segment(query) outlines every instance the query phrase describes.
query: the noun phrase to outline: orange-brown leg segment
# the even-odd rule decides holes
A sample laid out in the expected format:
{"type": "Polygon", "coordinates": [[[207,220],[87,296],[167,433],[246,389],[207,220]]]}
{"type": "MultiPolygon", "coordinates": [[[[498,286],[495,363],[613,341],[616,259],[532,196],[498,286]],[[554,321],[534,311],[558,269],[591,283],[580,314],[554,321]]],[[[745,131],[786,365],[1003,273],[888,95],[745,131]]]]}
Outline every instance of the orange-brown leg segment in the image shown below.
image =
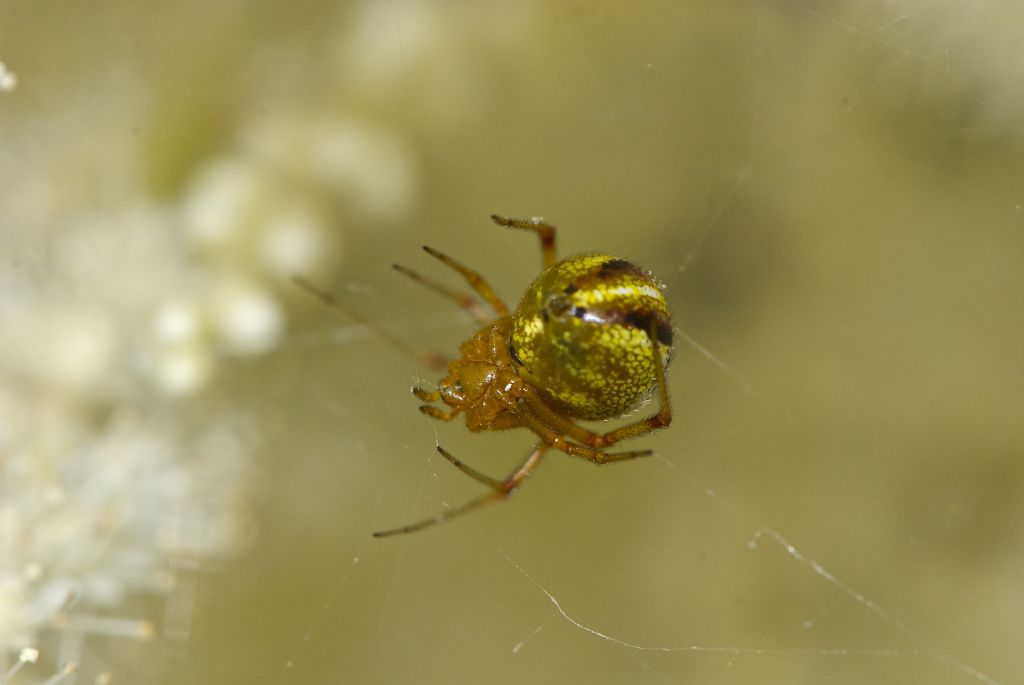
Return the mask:
{"type": "Polygon", "coordinates": [[[549,425],[539,416],[526,411],[520,413],[520,420],[550,446],[572,456],[581,457],[598,464],[612,463],[650,455],[653,453],[651,449],[622,452],[608,453],[584,444],[578,444],[566,439],[563,434],[549,425]]]}
{"type": "Polygon", "coordinates": [[[434,525],[439,524],[476,509],[488,503],[502,500],[509,496],[521,483],[537,465],[548,446],[541,444],[536,446],[529,456],[509,477],[502,481],[491,478],[466,465],[438,445],[438,452],[463,472],[478,481],[490,487],[492,491],[455,508],[447,510],[437,515],[406,526],[373,533],[374,537],[385,537],[415,532],[434,525]]]}
{"type": "Polygon", "coordinates": [[[474,298],[449,287],[442,283],[424,276],[399,264],[392,264],[392,268],[431,290],[455,302],[462,308],[466,310],[478,321],[482,323],[492,320],[490,316],[474,298]]]}
{"type": "Polygon", "coordinates": [[[467,465],[439,445],[436,446],[437,451],[450,462],[465,474],[489,487],[494,490],[500,490],[504,488],[504,483],[478,471],[467,465]]]}
{"type": "Polygon", "coordinates": [[[436,391],[429,391],[415,385],[412,389],[412,393],[418,398],[427,402],[432,402],[441,401],[442,397],[440,392],[436,391]]]}
{"type": "Polygon", "coordinates": [[[449,422],[456,418],[459,414],[461,410],[455,409],[447,412],[439,408],[432,405],[419,405],[419,411],[431,417],[442,421],[449,422]]]}
{"type": "Polygon", "coordinates": [[[369,329],[393,346],[415,358],[427,367],[437,369],[443,369],[447,367],[447,358],[442,354],[430,350],[410,342],[377,324],[361,314],[351,310],[345,306],[330,293],[315,286],[301,276],[293,276],[292,281],[328,306],[369,329]]]}
{"type": "Polygon", "coordinates": [[[546,268],[553,265],[556,260],[556,253],[555,240],[556,230],[554,226],[539,218],[521,218],[503,217],[496,215],[491,215],[491,219],[499,226],[535,231],[540,238],[542,251],[542,266],[546,268]]]}
{"type": "Polygon", "coordinates": [[[462,275],[476,292],[491,305],[499,317],[505,317],[511,315],[508,307],[497,295],[490,286],[479,273],[465,266],[443,253],[428,246],[422,246],[425,251],[462,275]]]}
{"type": "MultiPolygon", "coordinates": [[[[487,430],[496,431],[511,429],[523,426],[523,424],[518,415],[510,412],[505,412],[497,415],[488,421],[487,430]]],[[[463,409],[455,408],[447,412],[440,408],[429,405],[421,405],[418,410],[427,415],[445,421],[452,421],[463,409]]],[[[426,402],[443,402],[442,394],[438,391],[430,391],[415,385],[411,391],[416,397],[426,402]]]]}

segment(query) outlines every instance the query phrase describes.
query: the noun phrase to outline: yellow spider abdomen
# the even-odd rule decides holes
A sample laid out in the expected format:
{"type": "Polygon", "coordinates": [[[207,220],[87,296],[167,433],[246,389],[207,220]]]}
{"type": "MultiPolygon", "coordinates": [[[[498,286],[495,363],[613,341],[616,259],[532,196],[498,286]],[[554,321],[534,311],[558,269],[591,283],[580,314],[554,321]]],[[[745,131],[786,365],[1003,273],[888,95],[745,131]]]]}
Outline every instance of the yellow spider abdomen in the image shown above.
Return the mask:
{"type": "Polygon", "coordinates": [[[571,417],[590,420],[611,418],[622,415],[650,393],[657,381],[651,335],[655,336],[666,367],[671,353],[672,329],[670,313],[660,286],[648,272],[624,260],[602,254],[585,254],[566,259],[544,270],[527,289],[514,313],[510,349],[513,359],[521,365],[520,375],[538,391],[551,407],[571,417]]]}

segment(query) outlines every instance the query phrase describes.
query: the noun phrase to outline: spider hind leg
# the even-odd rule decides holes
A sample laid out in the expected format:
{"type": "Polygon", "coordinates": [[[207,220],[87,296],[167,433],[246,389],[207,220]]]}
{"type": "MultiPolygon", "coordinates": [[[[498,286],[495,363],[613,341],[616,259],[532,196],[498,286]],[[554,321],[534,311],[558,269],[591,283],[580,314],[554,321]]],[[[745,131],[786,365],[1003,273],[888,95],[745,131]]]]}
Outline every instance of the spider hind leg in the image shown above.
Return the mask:
{"type": "Polygon", "coordinates": [[[415,532],[431,526],[445,522],[474,510],[488,503],[502,500],[508,497],[534,469],[549,446],[543,443],[537,445],[519,467],[508,477],[502,481],[487,476],[466,465],[441,447],[437,446],[438,452],[465,474],[486,485],[491,488],[491,492],[471,500],[462,505],[409,525],[373,533],[373,537],[386,537],[415,532]]]}

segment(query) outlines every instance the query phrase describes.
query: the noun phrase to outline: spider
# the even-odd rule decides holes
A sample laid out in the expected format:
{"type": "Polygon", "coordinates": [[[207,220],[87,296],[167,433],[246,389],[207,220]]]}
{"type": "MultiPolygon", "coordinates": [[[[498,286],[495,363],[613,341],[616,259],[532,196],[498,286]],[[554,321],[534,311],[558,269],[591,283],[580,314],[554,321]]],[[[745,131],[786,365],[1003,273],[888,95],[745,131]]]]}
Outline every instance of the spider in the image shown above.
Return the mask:
{"type": "MultiPolygon", "coordinates": [[[[468,431],[502,430],[523,427],[533,432],[539,440],[518,468],[501,481],[475,470],[438,445],[437,451],[462,472],[489,488],[489,492],[468,502],[412,524],[373,533],[376,538],[411,533],[444,522],[510,495],[538,465],[550,448],[603,465],[649,455],[651,450],[607,452],[605,448],[669,425],[672,411],[664,373],[671,357],[673,327],[663,291],[650,273],[624,260],[602,254],[582,254],[555,262],[555,227],[539,218],[527,219],[490,216],[498,226],[533,231],[540,237],[543,270],[526,290],[514,312],[496,294],[481,275],[435,249],[424,246],[425,251],[461,275],[497,316],[488,315],[476,299],[397,264],[392,267],[424,286],[458,303],[483,324],[479,331],[460,346],[460,357],[451,360],[426,352],[374,326],[378,333],[394,344],[420,357],[427,365],[448,369],[434,391],[416,385],[411,392],[423,402],[419,411],[445,423],[463,415],[468,431]],[[606,432],[594,432],[577,424],[577,420],[602,420],[622,416],[656,388],[661,402],[658,413],[606,432]]],[[[295,282],[328,304],[365,324],[367,320],[344,309],[331,295],[296,276],[295,282]]]]}

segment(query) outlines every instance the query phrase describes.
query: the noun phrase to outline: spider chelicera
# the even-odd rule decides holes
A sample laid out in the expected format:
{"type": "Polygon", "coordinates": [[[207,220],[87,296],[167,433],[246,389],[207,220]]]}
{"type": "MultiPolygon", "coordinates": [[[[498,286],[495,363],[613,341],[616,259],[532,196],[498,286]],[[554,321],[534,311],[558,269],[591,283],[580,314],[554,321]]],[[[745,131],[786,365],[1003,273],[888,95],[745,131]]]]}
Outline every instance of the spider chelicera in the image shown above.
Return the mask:
{"type": "MultiPolygon", "coordinates": [[[[498,297],[481,275],[442,253],[424,245],[424,250],[463,276],[471,288],[493,309],[495,317],[486,313],[476,299],[396,264],[394,268],[468,310],[484,326],[461,346],[458,359],[425,352],[374,326],[375,330],[396,345],[420,357],[427,365],[448,369],[435,391],[415,386],[412,394],[426,403],[418,407],[423,414],[446,422],[463,415],[469,431],[500,430],[525,427],[540,439],[520,466],[502,481],[469,467],[438,444],[437,451],[459,470],[488,487],[491,491],[466,503],[415,523],[374,533],[375,538],[410,533],[438,524],[510,495],[535,468],[546,451],[552,448],[600,465],[650,455],[651,449],[608,453],[605,448],[669,425],[672,411],[665,376],[672,348],[672,327],[670,313],[660,285],[647,271],[627,261],[603,254],[583,254],[555,262],[555,227],[540,219],[490,217],[499,226],[535,231],[541,241],[543,270],[525,292],[514,312],[498,297]],[[606,432],[595,432],[579,425],[576,420],[601,420],[622,416],[656,388],[661,402],[658,413],[606,432]]],[[[344,308],[335,298],[299,277],[296,282],[330,305],[365,324],[370,322],[344,308]]]]}

